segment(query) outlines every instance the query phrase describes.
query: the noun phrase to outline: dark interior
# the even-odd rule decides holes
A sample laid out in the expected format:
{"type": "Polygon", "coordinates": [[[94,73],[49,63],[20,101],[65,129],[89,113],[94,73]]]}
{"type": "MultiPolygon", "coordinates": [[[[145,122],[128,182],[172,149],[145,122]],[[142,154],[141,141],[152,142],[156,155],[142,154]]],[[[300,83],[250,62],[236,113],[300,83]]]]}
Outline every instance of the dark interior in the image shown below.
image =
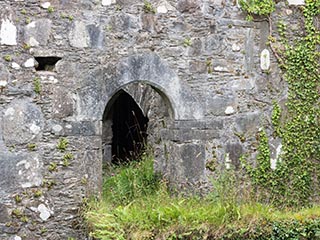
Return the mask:
{"type": "Polygon", "coordinates": [[[112,109],[113,114],[112,121],[112,130],[113,134],[112,143],[112,163],[117,164],[122,164],[134,159],[138,158],[143,150],[146,143],[147,133],[148,118],[143,115],[143,113],[132,97],[122,90],[113,104],[112,109]]]}
{"type": "Polygon", "coordinates": [[[55,64],[62,58],[58,57],[51,56],[49,57],[35,57],[35,59],[38,63],[38,66],[36,68],[37,71],[54,71],[55,69],[55,64]]]}

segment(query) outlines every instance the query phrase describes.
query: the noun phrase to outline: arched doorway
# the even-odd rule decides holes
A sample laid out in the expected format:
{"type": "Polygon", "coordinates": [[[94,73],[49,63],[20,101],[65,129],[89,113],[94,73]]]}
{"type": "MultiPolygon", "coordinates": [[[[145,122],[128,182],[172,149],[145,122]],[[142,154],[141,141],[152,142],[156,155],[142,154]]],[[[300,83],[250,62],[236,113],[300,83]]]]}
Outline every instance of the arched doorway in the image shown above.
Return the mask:
{"type": "Polygon", "coordinates": [[[103,117],[102,141],[103,149],[103,159],[105,163],[121,164],[138,158],[144,150],[145,146],[150,145],[156,152],[160,141],[160,135],[161,129],[165,128],[170,124],[172,117],[172,109],[168,101],[161,92],[148,84],[136,82],[124,86],[114,94],[107,104],[103,117]]]}

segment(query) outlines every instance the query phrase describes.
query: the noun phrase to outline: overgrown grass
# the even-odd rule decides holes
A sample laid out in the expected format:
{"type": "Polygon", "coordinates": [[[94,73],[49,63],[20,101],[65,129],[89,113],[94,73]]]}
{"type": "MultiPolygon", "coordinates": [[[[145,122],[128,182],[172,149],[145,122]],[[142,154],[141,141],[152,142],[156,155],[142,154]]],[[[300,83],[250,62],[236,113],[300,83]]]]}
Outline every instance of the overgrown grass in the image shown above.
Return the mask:
{"type": "Polygon", "coordinates": [[[216,191],[203,198],[195,196],[187,197],[171,195],[166,182],[159,175],[154,174],[152,157],[144,155],[141,161],[110,170],[110,174],[105,180],[103,198],[99,201],[91,201],[85,214],[92,236],[101,239],[200,239],[320,239],[320,205],[298,211],[288,210],[279,210],[269,205],[260,204],[243,195],[239,199],[239,190],[232,172],[227,172],[213,182],[216,191]]]}

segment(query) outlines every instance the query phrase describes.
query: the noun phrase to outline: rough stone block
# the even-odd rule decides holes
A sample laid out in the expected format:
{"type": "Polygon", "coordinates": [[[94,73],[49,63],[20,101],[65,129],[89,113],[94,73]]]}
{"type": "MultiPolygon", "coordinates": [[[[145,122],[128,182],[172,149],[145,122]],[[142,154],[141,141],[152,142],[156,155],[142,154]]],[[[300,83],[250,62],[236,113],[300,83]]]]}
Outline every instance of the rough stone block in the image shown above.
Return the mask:
{"type": "Polygon", "coordinates": [[[197,143],[190,143],[180,144],[172,142],[169,147],[170,156],[170,160],[167,167],[170,174],[169,177],[171,181],[175,184],[181,185],[188,184],[194,184],[202,181],[206,178],[205,175],[205,147],[201,142],[197,143]]]}
{"type": "Polygon", "coordinates": [[[236,131],[239,133],[251,134],[255,134],[258,130],[260,126],[259,125],[260,121],[261,113],[257,111],[258,112],[253,112],[242,115],[237,117],[235,121],[236,125],[235,123],[236,131]]]}
{"type": "Polygon", "coordinates": [[[53,117],[56,118],[65,118],[73,115],[73,107],[74,103],[72,97],[67,89],[63,87],[57,86],[53,89],[53,104],[52,109],[53,117]]]}
{"type": "Polygon", "coordinates": [[[219,116],[225,115],[225,111],[228,106],[235,106],[235,100],[234,96],[209,96],[211,97],[207,99],[207,109],[208,113],[212,115],[219,116]]]}
{"type": "Polygon", "coordinates": [[[231,160],[232,165],[236,167],[237,168],[239,167],[240,163],[239,159],[243,153],[243,149],[241,144],[239,143],[229,142],[226,144],[226,148],[225,150],[228,155],[229,155],[229,159],[231,160]]]}
{"type": "Polygon", "coordinates": [[[42,45],[47,45],[50,37],[51,31],[51,27],[52,23],[51,20],[47,19],[39,19],[37,20],[32,22],[27,25],[24,29],[24,35],[25,43],[29,44],[31,46],[36,47],[42,45]]]}
{"type": "Polygon", "coordinates": [[[190,72],[195,73],[207,73],[208,69],[207,71],[207,66],[205,61],[201,62],[203,61],[190,61],[189,66],[190,72]]]}
{"type": "Polygon", "coordinates": [[[10,197],[8,194],[20,188],[24,188],[40,186],[42,182],[42,176],[41,171],[42,165],[42,161],[39,155],[35,153],[25,154],[17,154],[11,153],[7,151],[2,151],[0,154],[0,167],[2,171],[0,175],[0,187],[1,185],[0,194],[0,201],[6,199],[10,197]]]}
{"type": "Polygon", "coordinates": [[[11,220],[8,219],[10,219],[9,216],[7,208],[5,205],[0,203],[0,223],[5,223],[11,220]]]}
{"type": "Polygon", "coordinates": [[[10,78],[10,73],[6,66],[0,62],[0,94],[2,90],[8,85],[10,78]]]}
{"type": "Polygon", "coordinates": [[[17,29],[16,27],[11,20],[7,19],[3,19],[1,20],[0,35],[0,44],[5,45],[17,45],[17,29]]]}
{"type": "Polygon", "coordinates": [[[12,102],[4,111],[3,120],[1,124],[3,135],[4,140],[7,145],[28,143],[34,141],[35,141],[41,137],[44,126],[44,120],[43,115],[40,108],[28,99],[17,99],[12,102]]]}
{"type": "Polygon", "coordinates": [[[188,12],[188,13],[192,13],[196,11],[200,8],[200,2],[197,0],[180,0],[179,2],[178,0],[177,7],[178,11],[179,11],[183,13],[188,12]]]}
{"type": "Polygon", "coordinates": [[[95,48],[100,48],[100,49],[104,47],[104,33],[100,27],[96,25],[90,24],[91,25],[87,25],[86,28],[88,35],[89,39],[89,43],[90,47],[95,48]]]}
{"type": "Polygon", "coordinates": [[[89,35],[87,31],[85,23],[84,23],[80,21],[75,21],[73,27],[70,32],[69,34],[69,38],[70,44],[72,47],[80,48],[84,48],[89,47],[89,41],[90,43],[89,35]]]}

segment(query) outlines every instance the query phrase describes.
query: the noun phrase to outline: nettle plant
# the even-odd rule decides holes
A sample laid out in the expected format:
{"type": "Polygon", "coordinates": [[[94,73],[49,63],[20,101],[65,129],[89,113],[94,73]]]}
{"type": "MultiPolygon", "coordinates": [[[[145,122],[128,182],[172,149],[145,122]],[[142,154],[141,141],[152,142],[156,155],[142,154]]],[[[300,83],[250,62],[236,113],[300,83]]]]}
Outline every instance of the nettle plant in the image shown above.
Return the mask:
{"type": "MultiPolygon", "coordinates": [[[[314,200],[319,198],[320,174],[320,87],[320,55],[318,49],[320,42],[320,34],[315,25],[316,19],[320,13],[320,1],[312,0],[305,0],[305,5],[300,8],[303,16],[304,26],[300,36],[295,36],[289,35],[288,27],[282,22],[277,23],[279,39],[274,38],[271,31],[269,39],[274,39],[269,42],[271,48],[279,62],[279,65],[283,72],[283,76],[288,84],[288,98],[286,104],[286,113],[282,117],[283,111],[277,102],[273,103],[274,108],[271,117],[275,132],[274,136],[279,136],[282,140],[282,153],[278,162],[275,170],[270,169],[270,154],[266,148],[268,144],[267,136],[263,133],[261,137],[257,165],[257,170],[247,167],[253,183],[259,188],[264,189],[269,195],[269,199],[273,199],[273,203],[278,205],[295,206],[308,205],[314,200]],[[280,44],[281,48],[274,48],[273,44],[280,44]]],[[[246,1],[242,0],[240,3],[242,8],[248,15],[248,19],[252,20],[255,15],[261,15],[266,16],[272,30],[270,15],[275,8],[275,3],[270,0],[265,0],[261,1],[257,0],[246,1]]]]}

